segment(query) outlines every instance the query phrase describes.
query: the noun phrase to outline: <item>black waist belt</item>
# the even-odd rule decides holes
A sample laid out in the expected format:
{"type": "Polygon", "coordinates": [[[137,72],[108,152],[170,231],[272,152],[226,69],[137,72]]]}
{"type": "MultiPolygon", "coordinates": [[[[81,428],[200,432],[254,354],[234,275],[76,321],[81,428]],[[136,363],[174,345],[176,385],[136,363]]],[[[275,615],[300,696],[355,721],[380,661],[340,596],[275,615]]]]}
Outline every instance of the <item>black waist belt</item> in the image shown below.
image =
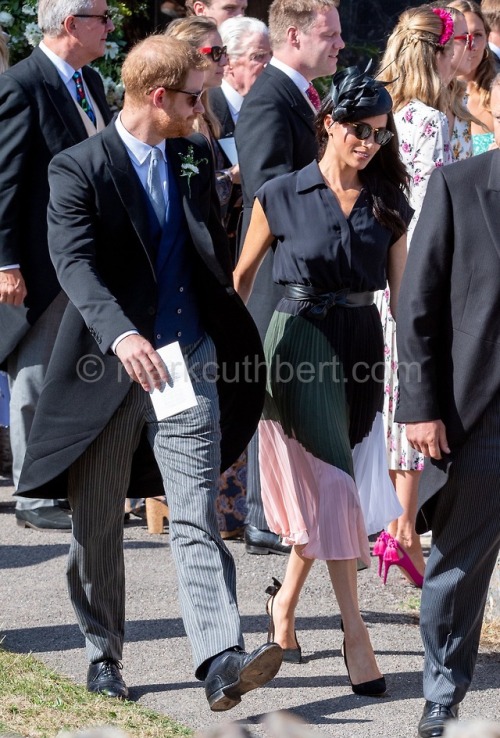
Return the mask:
{"type": "Polygon", "coordinates": [[[374,292],[350,292],[349,289],[344,289],[334,292],[324,292],[316,288],[308,286],[295,284],[289,284],[285,286],[284,298],[292,300],[313,302],[314,306],[307,311],[307,314],[320,319],[325,317],[330,308],[336,306],[349,307],[347,308],[366,306],[372,305],[374,301],[374,292]]]}

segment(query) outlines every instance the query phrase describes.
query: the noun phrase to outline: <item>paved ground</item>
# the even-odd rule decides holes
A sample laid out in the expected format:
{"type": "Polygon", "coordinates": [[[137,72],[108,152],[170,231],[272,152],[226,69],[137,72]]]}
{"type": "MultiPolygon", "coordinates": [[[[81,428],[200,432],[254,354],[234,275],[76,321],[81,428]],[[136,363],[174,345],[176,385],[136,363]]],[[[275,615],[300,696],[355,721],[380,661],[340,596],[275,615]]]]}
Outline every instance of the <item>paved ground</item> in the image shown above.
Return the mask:
{"type": "MultiPolygon", "coordinates": [[[[419,593],[393,570],[384,589],[374,567],[358,575],[361,605],[381,667],[387,678],[389,693],[382,699],[356,697],[350,690],[340,652],[341,636],[338,611],[323,565],[317,562],[307,583],[298,612],[297,631],[307,662],[300,665],[285,664],[269,687],[248,694],[236,709],[220,715],[208,711],[202,685],[193,679],[189,649],[180,618],[168,535],[149,535],[143,522],[135,518],[125,529],[125,550],[127,574],[127,626],[123,673],[133,699],[192,728],[205,728],[230,719],[249,725],[256,736],[265,735],[259,723],[263,715],[271,710],[288,709],[316,728],[320,735],[350,738],[414,738],[422,705],[421,690],[422,647],[418,627],[419,593]]],[[[50,667],[82,684],[85,680],[87,665],[81,637],[67,596],[64,571],[69,535],[63,532],[38,532],[16,527],[9,480],[0,480],[0,633],[8,650],[34,654],[50,667]]],[[[287,559],[276,556],[249,556],[241,541],[228,543],[237,563],[239,603],[248,650],[264,642],[267,629],[264,590],[273,576],[282,577],[287,559]]],[[[500,655],[480,654],[475,681],[462,709],[462,717],[499,719],[500,655]]]]}

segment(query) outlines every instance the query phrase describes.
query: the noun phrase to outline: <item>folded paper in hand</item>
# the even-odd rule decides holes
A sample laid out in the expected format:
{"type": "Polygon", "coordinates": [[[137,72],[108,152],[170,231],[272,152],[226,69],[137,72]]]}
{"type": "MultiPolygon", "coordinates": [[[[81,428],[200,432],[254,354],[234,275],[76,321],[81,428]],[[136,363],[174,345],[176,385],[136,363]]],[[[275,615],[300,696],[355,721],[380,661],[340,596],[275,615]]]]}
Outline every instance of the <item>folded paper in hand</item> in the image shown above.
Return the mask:
{"type": "Polygon", "coordinates": [[[150,393],[157,419],[162,420],[177,414],[189,408],[196,406],[197,402],[189,374],[179,343],[175,342],[158,349],[158,352],[165,364],[169,375],[169,379],[162,390],[156,389],[150,393]]]}

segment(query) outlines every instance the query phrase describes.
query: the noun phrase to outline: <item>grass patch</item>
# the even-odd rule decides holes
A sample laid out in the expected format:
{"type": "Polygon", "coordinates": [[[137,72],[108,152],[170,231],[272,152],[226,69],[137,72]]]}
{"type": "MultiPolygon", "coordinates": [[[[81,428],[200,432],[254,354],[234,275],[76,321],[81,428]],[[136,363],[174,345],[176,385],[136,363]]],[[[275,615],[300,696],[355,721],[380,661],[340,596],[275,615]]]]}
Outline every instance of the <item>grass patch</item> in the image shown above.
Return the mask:
{"type": "Polygon", "coordinates": [[[84,688],[50,670],[33,656],[8,652],[0,648],[0,733],[14,733],[26,738],[54,738],[61,730],[73,730],[106,725],[120,728],[134,738],[175,738],[191,736],[193,731],[131,701],[122,702],[90,693],[84,688]]]}

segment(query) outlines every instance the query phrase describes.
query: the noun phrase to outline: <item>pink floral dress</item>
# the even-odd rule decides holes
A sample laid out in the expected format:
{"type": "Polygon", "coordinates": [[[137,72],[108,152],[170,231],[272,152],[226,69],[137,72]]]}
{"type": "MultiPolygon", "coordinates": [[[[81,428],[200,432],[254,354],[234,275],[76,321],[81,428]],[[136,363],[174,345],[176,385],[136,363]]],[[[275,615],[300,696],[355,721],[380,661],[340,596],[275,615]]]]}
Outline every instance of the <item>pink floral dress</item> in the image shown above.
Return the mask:
{"type": "MultiPolygon", "coordinates": [[[[415,211],[408,229],[408,248],[421,209],[429,178],[434,169],[453,162],[451,151],[448,122],[445,114],[415,99],[394,114],[400,145],[401,157],[406,166],[410,176],[410,204],[415,211]]],[[[387,447],[388,464],[391,470],[421,470],[423,466],[423,456],[413,450],[406,439],[405,426],[394,422],[393,417],[399,394],[397,375],[396,324],[390,311],[390,294],[388,286],[385,291],[380,291],[376,296],[376,302],[380,311],[384,334],[385,376],[383,416],[387,447]]]]}

